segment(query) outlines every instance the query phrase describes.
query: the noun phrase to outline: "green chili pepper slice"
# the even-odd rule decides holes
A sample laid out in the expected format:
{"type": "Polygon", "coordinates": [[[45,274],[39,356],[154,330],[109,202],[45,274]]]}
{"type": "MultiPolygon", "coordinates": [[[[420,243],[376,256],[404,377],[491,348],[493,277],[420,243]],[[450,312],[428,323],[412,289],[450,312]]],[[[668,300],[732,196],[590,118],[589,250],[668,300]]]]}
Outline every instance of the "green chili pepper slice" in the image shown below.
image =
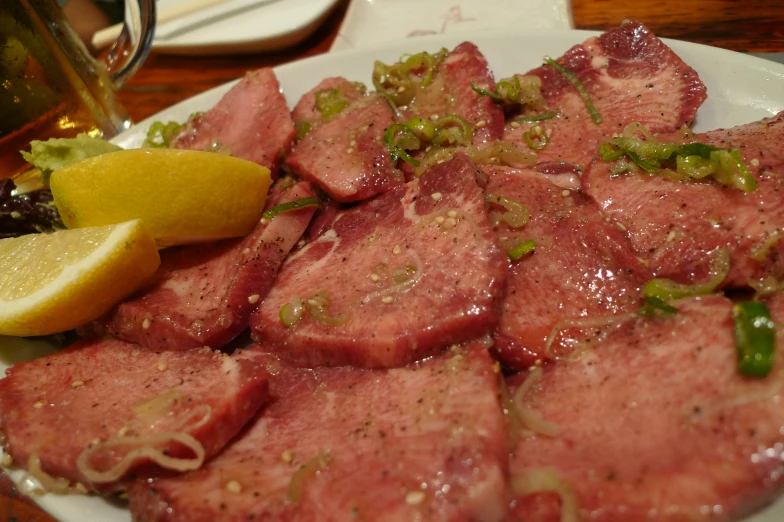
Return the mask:
{"type": "Polygon", "coordinates": [[[157,148],[169,148],[171,139],[183,128],[181,124],[172,121],[164,124],[163,122],[157,121],[152,123],[147,133],[146,138],[143,144],[143,147],[157,148]]]}
{"type": "Polygon", "coordinates": [[[393,124],[385,129],[384,134],[384,139],[390,154],[393,166],[400,159],[413,166],[419,166],[419,161],[409,155],[406,149],[411,150],[416,150],[420,148],[421,144],[420,140],[406,124],[393,124]]]}
{"type": "MultiPolygon", "coordinates": [[[[531,150],[541,150],[545,148],[548,144],[550,140],[546,133],[541,130],[535,131],[532,129],[523,133],[523,137],[526,142],[528,146],[531,150]]],[[[538,126],[533,127],[537,128],[538,126]]]]}
{"type": "Polygon", "coordinates": [[[733,315],[735,323],[735,336],[738,359],[738,370],[743,376],[758,377],[765,377],[771,371],[775,356],[775,325],[770,315],[769,309],[764,303],[756,301],[736,302],[733,307],[733,315]]]}
{"type": "Polygon", "coordinates": [[[555,70],[562,74],[577,90],[581,97],[590,115],[593,122],[598,125],[602,123],[602,118],[598,111],[595,107],[589,94],[582,83],[576,75],[554,60],[549,57],[545,57],[544,62],[548,65],[552,66],[555,70]]]}
{"type": "Polygon", "coordinates": [[[516,229],[525,226],[530,218],[530,213],[525,205],[513,199],[492,194],[486,194],[485,199],[486,203],[490,203],[497,204],[505,208],[508,211],[496,217],[491,217],[491,224],[495,227],[502,221],[506,223],[512,228],[516,229]]]}
{"type": "Polygon", "coordinates": [[[456,115],[448,115],[437,119],[434,123],[436,129],[433,144],[437,146],[442,146],[470,144],[473,137],[473,133],[471,125],[464,119],[456,115]]]}
{"type": "Polygon", "coordinates": [[[436,127],[430,120],[419,117],[413,117],[405,124],[408,128],[416,137],[425,142],[430,142],[434,139],[436,131],[436,127]]]}
{"type": "Polygon", "coordinates": [[[536,249],[536,245],[534,240],[529,240],[522,243],[511,248],[507,252],[508,258],[513,261],[516,261],[527,255],[531,253],[536,249]]]}
{"type": "Polygon", "coordinates": [[[296,140],[301,140],[311,129],[311,124],[307,120],[303,122],[296,122],[295,125],[296,136],[296,140]]]}
{"type": "Polygon", "coordinates": [[[263,213],[262,218],[269,220],[280,214],[299,209],[309,207],[319,206],[321,202],[318,197],[307,197],[277,205],[263,213]]]}
{"type": "Polygon", "coordinates": [[[283,305],[280,310],[279,317],[283,325],[287,328],[291,328],[300,321],[304,314],[304,307],[301,299],[296,295],[290,302],[283,305]]]}

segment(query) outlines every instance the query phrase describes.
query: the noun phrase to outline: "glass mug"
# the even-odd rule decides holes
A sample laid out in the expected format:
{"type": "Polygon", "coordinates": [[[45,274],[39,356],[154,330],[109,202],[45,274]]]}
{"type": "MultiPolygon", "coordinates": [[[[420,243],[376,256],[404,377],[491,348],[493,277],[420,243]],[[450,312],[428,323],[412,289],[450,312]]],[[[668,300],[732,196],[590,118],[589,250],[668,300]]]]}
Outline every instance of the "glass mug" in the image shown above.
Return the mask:
{"type": "Polygon", "coordinates": [[[139,68],[149,52],[153,37],[155,21],[155,0],[126,0],[124,30],[103,63],[95,60],[66,21],[56,0],[0,0],[0,179],[16,175],[29,167],[18,151],[29,150],[30,140],[74,136],[80,133],[109,138],[130,127],[130,117],[118,101],[116,92],[139,68]]]}

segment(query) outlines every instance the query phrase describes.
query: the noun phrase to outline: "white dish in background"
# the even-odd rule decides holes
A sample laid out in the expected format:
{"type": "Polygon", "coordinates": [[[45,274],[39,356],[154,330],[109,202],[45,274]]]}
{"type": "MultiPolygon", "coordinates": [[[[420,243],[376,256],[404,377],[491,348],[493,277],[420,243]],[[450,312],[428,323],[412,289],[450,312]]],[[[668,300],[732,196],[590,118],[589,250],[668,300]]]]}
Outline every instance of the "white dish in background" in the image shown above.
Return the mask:
{"type": "Polygon", "coordinates": [[[332,51],[363,47],[367,45],[398,40],[411,37],[439,34],[451,34],[491,30],[516,30],[520,31],[554,29],[570,29],[574,27],[570,0],[352,0],[332,47],[332,51]]]}
{"type": "MultiPolygon", "coordinates": [[[[596,32],[554,30],[545,32],[512,33],[484,32],[472,34],[427,36],[414,41],[406,40],[337,53],[327,54],[288,64],[275,69],[290,106],[322,79],[329,76],[343,76],[351,80],[369,82],[374,60],[393,62],[402,54],[426,50],[435,51],[442,47],[450,48],[467,39],[476,43],[487,58],[497,78],[528,70],[539,65],[543,55],[557,56],[596,32]]],[[[784,65],[730,51],[689,43],[665,40],[685,62],[695,68],[708,89],[709,97],[699,111],[694,129],[700,132],[720,127],[735,126],[770,116],[784,109],[784,65]]],[[[130,513],[95,497],[44,495],[35,499],[41,507],[63,522],[130,522],[130,513]]],[[[112,140],[126,149],[140,146],[152,121],[184,121],[193,112],[209,109],[232,87],[234,81],[201,94],[163,111],[112,140]]],[[[784,498],[749,518],[743,522],[781,522],[784,518],[784,498]]],[[[0,372],[11,363],[7,354],[19,355],[18,349],[10,350],[5,345],[10,339],[0,337],[0,372]]],[[[23,479],[23,471],[9,472],[11,478],[18,482],[23,479]]]]}
{"type": "MultiPolygon", "coordinates": [[[[202,20],[205,14],[209,14],[210,21],[196,24],[165,38],[156,38],[153,43],[153,51],[164,54],[191,55],[211,55],[270,51],[293,46],[311,35],[323,22],[340,0],[239,0],[230,0],[205,10],[162,25],[158,29],[165,34],[174,24],[187,26],[190,20],[202,20]]],[[[156,9],[161,10],[189,2],[188,0],[158,0],[156,9]]]]}

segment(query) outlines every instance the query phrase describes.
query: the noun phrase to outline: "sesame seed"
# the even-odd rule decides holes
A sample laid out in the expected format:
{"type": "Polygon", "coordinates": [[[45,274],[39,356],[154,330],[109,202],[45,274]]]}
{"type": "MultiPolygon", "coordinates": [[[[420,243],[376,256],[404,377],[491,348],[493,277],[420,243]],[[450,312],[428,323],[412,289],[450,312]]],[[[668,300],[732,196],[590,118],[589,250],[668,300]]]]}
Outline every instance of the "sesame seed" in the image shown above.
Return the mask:
{"type": "Polygon", "coordinates": [[[444,228],[449,229],[450,229],[455,227],[457,223],[455,219],[450,217],[446,219],[443,225],[444,228]]]}
{"type": "Polygon", "coordinates": [[[253,294],[248,297],[248,301],[250,304],[254,304],[258,302],[260,297],[260,295],[258,294],[253,294]]]}
{"type": "Polygon", "coordinates": [[[127,426],[123,426],[118,432],[118,436],[121,437],[125,436],[128,433],[129,429],[127,426]]]}
{"type": "Polygon", "coordinates": [[[88,489],[80,482],[76,482],[74,486],[74,487],[78,492],[82,494],[86,494],[88,493],[88,489]]]}
{"type": "Polygon", "coordinates": [[[376,282],[380,280],[380,276],[378,274],[372,273],[374,274],[370,274],[370,276],[369,276],[372,281],[376,282]]]}
{"type": "Polygon", "coordinates": [[[351,147],[349,147],[346,151],[347,154],[350,154],[354,152],[354,149],[351,147]]]}
{"type": "Polygon", "coordinates": [[[400,254],[402,250],[400,246],[401,245],[395,245],[392,250],[392,252],[395,256],[396,255],[400,254]]]}
{"type": "Polygon", "coordinates": [[[142,328],[146,330],[150,328],[151,323],[149,319],[144,319],[142,323],[142,328]]]}
{"type": "Polygon", "coordinates": [[[46,401],[47,400],[41,399],[34,404],[34,408],[39,409],[46,405],[46,401]]]}
{"type": "Polygon", "coordinates": [[[140,351],[135,349],[131,351],[131,355],[134,356],[138,356],[140,352],[140,351]]]}
{"type": "Polygon", "coordinates": [[[550,137],[552,133],[552,129],[550,128],[548,128],[545,132],[545,134],[549,137],[550,137]]]}
{"type": "Polygon", "coordinates": [[[625,226],[621,223],[620,222],[616,222],[616,227],[622,231],[626,231],[627,230],[625,226]]]}
{"type": "Polygon", "coordinates": [[[242,252],[243,255],[246,255],[250,253],[250,248],[245,248],[242,252]]]}
{"type": "Polygon", "coordinates": [[[13,460],[10,454],[4,453],[2,459],[0,463],[3,467],[10,467],[13,462],[13,460]]]}
{"type": "Polygon", "coordinates": [[[487,122],[485,120],[481,120],[476,123],[475,128],[480,129],[486,126],[487,122]]]}
{"type": "Polygon", "coordinates": [[[168,367],[166,362],[160,362],[158,366],[158,370],[161,372],[163,372],[167,371],[168,367]]]}
{"type": "Polygon", "coordinates": [[[381,300],[383,303],[388,304],[392,302],[393,301],[393,297],[391,296],[386,296],[381,299],[381,300]]]}
{"type": "Polygon", "coordinates": [[[562,196],[566,197],[570,195],[570,191],[565,189],[565,190],[562,191],[562,196]]]}
{"type": "Polygon", "coordinates": [[[425,493],[420,491],[412,491],[407,494],[405,500],[408,505],[417,505],[423,502],[425,498],[425,493]]]}
{"type": "Polygon", "coordinates": [[[438,216],[435,218],[435,222],[440,225],[444,223],[445,219],[443,216],[438,216]]]}
{"type": "Polygon", "coordinates": [[[226,490],[230,492],[231,493],[237,494],[241,493],[242,488],[240,483],[238,481],[234,480],[230,480],[225,486],[226,490]]]}
{"type": "Polygon", "coordinates": [[[355,140],[351,140],[350,145],[352,147],[356,147],[357,145],[357,141],[355,140]]]}
{"type": "Polygon", "coordinates": [[[305,245],[305,241],[306,240],[302,239],[298,242],[298,246],[303,246],[305,245]]]}
{"type": "Polygon", "coordinates": [[[284,450],[281,454],[281,459],[285,462],[290,464],[293,460],[293,453],[289,450],[284,450]]]}
{"type": "Polygon", "coordinates": [[[760,163],[759,161],[760,160],[755,158],[751,160],[750,163],[753,167],[758,167],[760,163]]]}
{"type": "Polygon", "coordinates": [[[437,120],[439,117],[439,115],[437,114],[432,114],[430,117],[431,120],[437,120]]]}
{"type": "Polygon", "coordinates": [[[83,387],[85,384],[86,383],[82,380],[76,380],[78,381],[74,381],[71,383],[71,387],[74,388],[74,389],[83,387]]]}
{"type": "Polygon", "coordinates": [[[262,218],[260,221],[261,224],[264,225],[268,224],[269,222],[269,220],[265,218],[262,218]]]}
{"type": "Polygon", "coordinates": [[[450,210],[447,212],[447,216],[453,218],[457,217],[457,211],[455,210],[450,210]]]}
{"type": "Polygon", "coordinates": [[[442,194],[439,192],[435,192],[431,194],[431,198],[436,201],[438,201],[442,199],[442,194]]]}
{"type": "Polygon", "coordinates": [[[515,121],[514,120],[511,124],[511,127],[516,129],[521,127],[521,124],[519,122],[515,121]]]}
{"type": "Polygon", "coordinates": [[[400,86],[397,90],[397,92],[401,93],[405,91],[405,86],[400,86]]]}

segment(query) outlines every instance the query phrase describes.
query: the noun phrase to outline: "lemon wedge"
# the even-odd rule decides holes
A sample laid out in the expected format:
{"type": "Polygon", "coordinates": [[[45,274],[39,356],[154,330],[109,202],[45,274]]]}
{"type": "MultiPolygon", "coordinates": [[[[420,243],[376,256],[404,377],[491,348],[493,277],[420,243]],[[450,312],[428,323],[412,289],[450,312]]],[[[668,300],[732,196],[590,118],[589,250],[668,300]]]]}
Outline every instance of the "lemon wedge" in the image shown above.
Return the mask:
{"type": "Polygon", "coordinates": [[[160,265],[160,259],[154,239],[140,219],[120,224],[60,231],[50,234],[36,234],[0,240],[0,335],[27,336],[46,335],[71,329],[98,318],[115,304],[145,283],[160,265]]]}
{"type": "Polygon", "coordinates": [[[56,206],[66,226],[72,228],[107,225],[140,218],[151,231],[160,247],[247,235],[261,218],[271,180],[269,170],[252,162],[221,154],[198,151],[167,149],[134,149],[113,152],[80,161],[54,171],[49,181],[56,206]]]}

